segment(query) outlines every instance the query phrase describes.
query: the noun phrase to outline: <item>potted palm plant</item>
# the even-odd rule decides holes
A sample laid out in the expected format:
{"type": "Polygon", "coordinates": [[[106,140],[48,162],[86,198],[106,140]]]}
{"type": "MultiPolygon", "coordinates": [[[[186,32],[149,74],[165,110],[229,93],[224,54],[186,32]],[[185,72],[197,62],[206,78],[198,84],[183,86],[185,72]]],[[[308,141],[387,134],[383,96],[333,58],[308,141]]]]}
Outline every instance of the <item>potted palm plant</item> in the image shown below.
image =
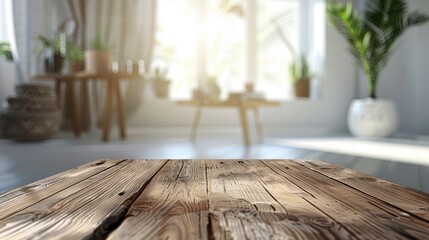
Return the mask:
{"type": "Polygon", "coordinates": [[[310,96],[310,82],[314,75],[311,71],[309,65],[308,61],[305,55],[300,55],[302,56],[292,62],[290,66],[290,71],[292,84],[294,87],[294,92],[296,97],[300,97],[307,98],[310,96]]]}
{"type": "Polygon", "coordinates": [[[347,40],[349,44],[351,53],[359,60],[368,83],[369,95],[368,99],[358,99],[353,101],[349,110],[348,123],[349,129],[354,136],[365,137],[385,137],[394,133],[398,125],[398,118],[395,103],[385,99],[379,99],[377,95],[377,85],[380,74],[388,63],[390,58],[393,54],[395,44],[400,37],[411,27],[423,24],[429,20],[429,16],[417,11],[409,12],[406,4],[404,0],[376,0],[366,1],[366,8],[363,14],[358,13],[351,2],[345,4],[339,3],[333,0],[328,0],[327,9],[327,14],[330,21],[333,25],[347,40]]]}

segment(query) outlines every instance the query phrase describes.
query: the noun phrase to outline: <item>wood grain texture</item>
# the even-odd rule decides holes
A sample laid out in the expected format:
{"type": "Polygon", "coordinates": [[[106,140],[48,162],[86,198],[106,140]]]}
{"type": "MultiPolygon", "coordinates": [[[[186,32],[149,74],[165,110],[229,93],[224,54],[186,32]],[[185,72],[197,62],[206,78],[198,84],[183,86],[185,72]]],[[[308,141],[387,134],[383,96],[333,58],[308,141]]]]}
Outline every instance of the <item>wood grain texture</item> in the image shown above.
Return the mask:
{"type": "Polygon", "coordinates": [[[298,163],[326,176],[334,179],[350,187],[372,196],[385,202],[393,205],[400,209],[425,220],[429,222],[429,195],[423,193],[412,189],[408,188],[368,175],[356,172],[356,171],[321,161],[298,161],[298,163]]]}
{"type": "Polygon", "coordinates": [[[105,235],[111,231],[111,228],[121,220],[128,209],[141,192],[144,187],[149,181],[165,163],[165,161],[144,161],[136,160],[132,161],[128,160],[120,163],[98,174],[86,179],[35,204],[0,221],[0,239],[26,239],[30,238],[43,239],[65,239],[104,238],[105,235]]]}
{"type": "Polygon", "coordinates": [[[42,200],[48,198],[56,193],[84,180],[121,163],[121,161],[112,161],[100,160],[83,165],[78,167],[36,182],[0,195],[0,220],[5,218],[15,212],[17,212],[42,200]]]}
{"type": "Polygon", "coordinates": [[[0,195],[0,239],[191,239],[422,239],[429,237],[428,204],[428,195],[321,161],[260,160],[122,160],[118,161],[99,161],[90,163],[16,190],[0,195]]]}
{"type": "Polygon", "coordinates": [[[298,186],[279,175],[275,174],[260,161],[243,161],[251,171],[255,173],[264,189],[286,210],[288,216],[282,224],[288,227],[286,229],[293,238],[306,239],[313,239],[315,235],[320,239],[354,239],[353,235],[348,232],[338,223],[302,197],[307,195],[308,193],[304,191],[298,186]]]}
{"type": "Polygon", "coordinates": [[[314,235],[321,239],[352,239],[352,236],[339,225],[299,196],[302,191],[290,183],[285,183],[284,179],[277,176],[271,177],[272,172],[264,165],[258,161],[210,161],[207,168],[211,223],[213,239],[314,239],[314,235]]]}
{"type": "Polygon", "coordinates": [[[307,193],[303,198],[332,218],[357,238],[362,239],[425,239],[428,235],[429,223],[410,215],[403,211],[381,201],[371,196],[351,188],[335,180],[321,174],[315,172],[293,161],[264,161],[263,163],[275,173],[281,175],[298,186],[307,193]]]}
{"type": "Polygon", "coordinates": [[[207,239],[208,210],[207,187],[206,182],[205,165],[205,161],[194,161],[184,160],[182,161],[169,161],[153,179],[129,210],[124,221],[119,228],[110,235],[109,239],[207,239]]]}

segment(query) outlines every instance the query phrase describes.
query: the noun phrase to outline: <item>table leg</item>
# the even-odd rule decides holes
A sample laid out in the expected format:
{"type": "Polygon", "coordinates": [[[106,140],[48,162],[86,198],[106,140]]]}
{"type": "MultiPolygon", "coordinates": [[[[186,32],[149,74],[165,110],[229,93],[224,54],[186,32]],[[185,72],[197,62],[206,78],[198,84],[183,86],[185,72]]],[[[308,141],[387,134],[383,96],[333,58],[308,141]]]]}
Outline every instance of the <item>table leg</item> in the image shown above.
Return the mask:
{"type": "Polygon", "coordinates": [[[256,106],[254,109],[253,107],[255,122],[257,128],[258,136],[259,141],[262,143],[264,139],[264,135],[263,126],[260,118],[259,111],[259,110],[256,106]]]}
{"type": "Polygon", "coordinates": [[[62,81],[58,79],[56,79],[55,84],[56,101],[56,103],[59,110],[61,107],[62,94],[61,91],[62,81]]]}
{"type": "Polygon", "coordinates": [[[67,98],[69,99],[70,103],[72,122],[75,136],[79,137],[80,135],[80,121],[78,108],[75,96],[74,87],[74,83],[73,81],[69,81],[66,83],[67,93],[67,98]]]}
{"type": "Polygon", "coordinates": [[[105,96],[104,117],[102,123],[103,123],[103,127],[102,140],[106,142],[109,140],[110,136],[109,137],[110,131],[110,125],[112,114],[112,102],[113,90],[114,86],[113,81],[109,80],[108,82],[107,80],[107,93],[105,96]]]}
{"type": "Polygon", "coordinates": [[[82,130],[87,131],[89,131],[91,119],[90,114],[89,105],[88,94],[89,96],[88,89],[88,82],[84,80],[81,80],[80,85],[81,83],[80,96],[81,100],[81,104],[80,105],[82,110],[81,113],[81,120],[82,130]]]}
{"type": "Polygon", "coordinates": [[[92,83],[92,95],[94,106],[95,118],[95,122],[97,127],[100,128],[102,127],[101,115],[99,103],[99,92],[98,81],[96,80],[95,79],[92,83]]]}
{"type": "Polygon", "coordinates": [[[191,141],[194,142],[195,142],[197,131],[197,130],[201,116],[202,110],[201,106],[200,108],[199,106],[195,114],[193,123],[192,127],[191,136],[191,141]]]}
{"type": "Polygon", "coordinates": [[[123,140],[124,139],[127,137],[126,128],[126,117],[125,113],[124,104],[123,98],[120,89],[120,84],[118,79],[114,79],[113,84],[116,97],[117,100],[116,105],[117,105],[118,117],[119,123],[118,121],[119,126],[120,136],[123,140]]]}
{"type": "Polygon", "coordinates": [[[241,104],[240,104],[238,108],[239,110],[240,119],[243,136],[243,141],[246,146],[249,146],[250,144],[249,134],[249,130],[247,116],[247,108],[241,104]]]}

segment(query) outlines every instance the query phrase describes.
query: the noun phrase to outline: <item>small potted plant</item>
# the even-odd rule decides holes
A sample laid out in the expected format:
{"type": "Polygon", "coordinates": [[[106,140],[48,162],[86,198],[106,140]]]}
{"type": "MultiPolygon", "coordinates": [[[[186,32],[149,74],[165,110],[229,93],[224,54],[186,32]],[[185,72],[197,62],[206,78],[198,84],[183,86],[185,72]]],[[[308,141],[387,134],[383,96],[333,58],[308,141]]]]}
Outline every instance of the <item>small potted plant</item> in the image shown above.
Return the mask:
{"type": "Polygon", "coordinates": [[[357,99],[353,101],[349,109],[348,124],[349,129],[352,134],[359,137],[387,137],[395,132],[399,122],[396,107],[393,101],[385,99],[379,99],[377,95],[377,85],[381,72],[386,66],[395,49],[395,43],[409,28],[426,23],[429,19],[428,15],[416,11],[408,12],[407,5],[404,0],[375,0],[367,1],[366,8],[362,15],[355,10],[352,2],[344,4],[329,0],[327,7],[327,13],[330,21],[348,41],[350,47],[350,51],[359,61],[367,79],[369,91],[369,97],[365,99],[357,99]]]}
{"type": "Polygon", "coordinates": [[[67,55],[67,59],[69,63],[69,68],[71,72],[76,72],[83,71],[85,67],[84,64],[84,51],[78,45],[73,42],[70,42],[70,44],[68,44],[67,55]]]}
{"type": "Polygon", "coordinates": [[[60,52],[61,48],[61,41],[60,34],[56,34],[52,37],[48,37],[38,34],[35,38],[38,43],[34,50],[38,57],[39,61],[43,63],[43,70],[48,73],[52,73],[52,72],[56,73],[61,71],[63,66],[63,59],[60,52]]]}
{"type": "Polygon", "coordinates": [[[211,75],[208,77],[207,88],[208,92],[207,94],[210,100],[214,101],[219,100],[221,92],[219,85],[217,82],[217,78],[215,75],[211,75]]]}
{"type": "Polygon", "coordinates": [[[305,55],[301,55],[301,56],[293,61],[290,66],[290,72],[292,84],[294,88],[294,92],[296,97],[308,98],[310,95],[310,83],[314,75],[311,71],[309,65],[308,61],[305,55]]]}
{"type": "Polygon", "coordinates": [[[169,93],[169,90],[170,82],[167,77],[167,69],[162,69],[158,67],[156,67],[154,73],[152,77],[152,84],[153,90],[155,94],[158,98],[167,98],[169,93]]]}
{"type": "Polygon", "coordinates": [[[111,59],[110,46],[108,42],[102,40],[100,32],[97,32],[95,37],[91,44],[91,49],[85,51],[85,70],[91,72],[106,72],[111,70],[111,59]]]}

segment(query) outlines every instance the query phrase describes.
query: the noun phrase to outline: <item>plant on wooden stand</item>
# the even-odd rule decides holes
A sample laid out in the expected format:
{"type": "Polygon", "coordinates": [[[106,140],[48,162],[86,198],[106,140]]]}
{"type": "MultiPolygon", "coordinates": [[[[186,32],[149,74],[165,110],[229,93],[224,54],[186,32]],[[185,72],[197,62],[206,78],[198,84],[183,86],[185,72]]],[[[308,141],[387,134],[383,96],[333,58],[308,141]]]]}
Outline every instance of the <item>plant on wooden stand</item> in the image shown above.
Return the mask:
{"type": "Polygon", "coordinates": [[[38,43],[34,49],[38,59],[38,62],[41,62],[43,66],[41,70],[48,73],[57,73],[61,71],[63,66],[63,59],[61,56],[61,38],[59,33],[49,37],[39,34],[34,38],[38,43]]]}
{"type": "Polygon", "coordinates": [[[169,94],[169,90],[170,82],[168,79],[167,74],[167,69],[161,69],[160,67],[156,67],[154,71],[154,73],[152,77],[152,84],[153,90],[155,94],[158,98],[167,98],[169,94]]]}
{"type": "Polygon", "coordinates": [[[91,49],[85,51],[85,70],[91,72],[106,72],[111,70],[111,55],[110,50],[111,48],[108,42],[101,39],[101,35],[99,31],[98,31],[94,39],[91,44],[91,49]]]}
{"type": "Polygon", "coordinates": [[[314,76],[315,75],[311,72],[309,64],[307,59],[305,55],[301,55],[298,59],[296,59],[292,62],[290,66],[290,70],[291,80],[294,87],[295,96],[298,97],[303,97],[308,98],[310,95],[310,82],[314,76]]]}
{"type": "Polygon", "coordinates": [[[69,67],[71,72],[76,72],[83,71],[85,67],[84,64],[84,53],[83,49],[73,42],[72,41],[69,45],[68,43],[67,54],[67,58],[69,62],[69,67]]]}
{"type": "Polygon", "coordinates": [[[342,4],[332,0],[328,0],[327,11],[330,22],[344,35],[348,42],[350,47],[350,52],[359,60],[368,82],[369,92],[369,98],[364,100],[360,99],[354,101],[350,107],[349,116],[349,128],[352,133],[357,136],[368,137],[384,137],[390,135],[395,132],[398,124],[398,119],[395,104],[391,101],[380,99],[377,98],[377,85],[380,74],[388,63],[390,58],[393,54],[395,44],[400,37],[411,27],[423,24],[429,20],[429,16],[416,11],[408,12],[407,6],[405,0],[375,0],[367,1],[365,10],[363,14],[359,14],[354,8],[352,3],[342,4]]]}

